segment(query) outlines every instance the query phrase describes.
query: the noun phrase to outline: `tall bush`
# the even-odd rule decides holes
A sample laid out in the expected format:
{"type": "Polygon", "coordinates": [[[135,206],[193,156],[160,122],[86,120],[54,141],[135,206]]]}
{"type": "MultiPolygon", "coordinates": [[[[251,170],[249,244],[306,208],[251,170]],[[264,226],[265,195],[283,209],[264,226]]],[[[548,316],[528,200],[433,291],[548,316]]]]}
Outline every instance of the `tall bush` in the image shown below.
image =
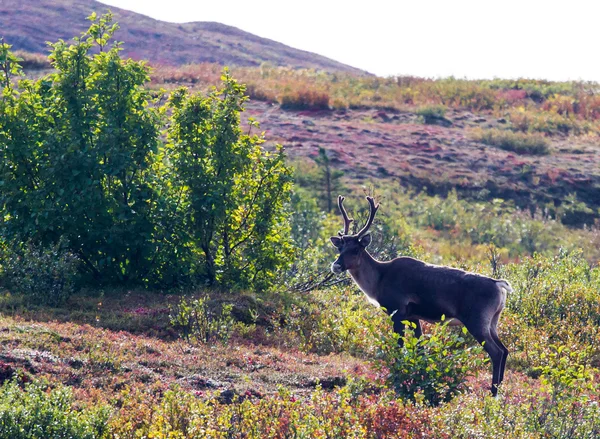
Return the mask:
{"type": "Polygon", "coordinates": [[[19,90],[5,89],[0,114],[0,177],[3,183],[0,200],[6,218],[2,225],[5,239],[23,241],[32,240],[47,245],[57,242],[60,237],[66,237],[73,252],[79,256],[87,269],[96,279],[121,281],[138,280],[146,276],[156,245],[157,187],[152,184],[151,166],[157,149],[160,130],[158,111],[150,106],[148,92],[141,87],[148,79],[148,68],[142,63],[120,59],[118,43],[105,51],[105,45],[116,29],[107,16],[97,20],[94,16],[91,28],[71,45],[61,41],[52,45],[51,61],[56,72],[36,82],[20,81],[19,90]]]}
{"type": "Polygon", "coordinates": [[[183,89],[177,90],[164,106],[143,86],[150,80],[146,63],[120,59],[120,43],[110,43],[117,26],[109,14],[98,18],[94,13],[90,28],[71,44],[61,41],[52,45],[51,59],[55,72],[37,81],[21,80],[16,86],[13,77],[19,73],[18,60],[4,43],[0,49],[0,81],[4,86],[0,99],[0,208],[2,212],[0,235],[7,241],[29,241],[48,248],[63,239],[70,251],[79,257],[85,270],[95,282],[174,284],[196,280],[250,286],[267,287],[290,255],[289,224],[285,210],[290,190],[290,170],[285,166],[283,150],[267,153],[260,135],[243,134],[239,116],[245,101],[244,88],[225,72],[222,88],[206,95],[190,95],[183,89]]]}

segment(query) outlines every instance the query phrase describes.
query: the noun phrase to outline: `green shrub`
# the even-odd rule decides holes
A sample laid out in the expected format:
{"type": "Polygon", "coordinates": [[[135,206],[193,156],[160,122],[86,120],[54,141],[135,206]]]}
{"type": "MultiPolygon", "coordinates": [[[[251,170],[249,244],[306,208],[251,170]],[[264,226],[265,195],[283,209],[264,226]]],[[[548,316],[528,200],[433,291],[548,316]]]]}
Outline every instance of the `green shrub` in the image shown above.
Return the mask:
{"type": "Polygon", "coordinates": [[[594,370],[587,367],[590,355],[591,345],[584,350],[579,350],[570,348],[564,345],[551,345],[548,353],[543,353],[541,357],[543,365],[536,368],[539,373],[542,384],[547,387],[553,396],[563,396],[569,393],[575,392],[575,396],[580,396],[580,391],[587,387],[593,386],[594,370]]]}
{"type": "Polygon", "coordinates": [[[181,299],[177,305],[171,307],[169,316],[170,324],[180,333],[182,337],[189,341],[197,341],[203,343],[218,341],[225,343],[230,339],[234,326],[234,320],[232,316],[232,311],[233,305],[229,304],[221,304],[219,313],[209,307],[210,296],[204,296],[189,301],[185,297],[181,299]]]}
{"type": "Polygon", "coordinates": [[[142,86],[148,79],[148,67],[139,62],[121,60],[118,44],[96,54],[100,41],[105,46],[116,29],[108,15],[98,20],[94,15],[89,30],[72,45],[63,41],[53,44],[50,56],[55,72],[35,82],[22,80],[16,89],[5,88],[0,104],[1,179],[3,183],[0,204],[6,219],[2,224],[2,234],[7,240],[22,241],[32,239],[45,245],[54,245],[62,236],[71,250],[81,257],[83,267],[98,281],[139,281],[150,271],[149,267],[154,260],[158,242],[157,223],[163,219],[157,184],[152,185],[156,173],[151,166],[157,149],[160,131],[158,110],[149,105],[150,95],[142,86]]]}
{"type": "Polygon", "coordinates": [[[510,396],[494,398],[490,397],[482,398],[476,394],[464,394],[439,409],[434,418],[436,422],[432,422],[433,431],[431,437],[443,437],[461,439],[483,438],[488,439],[540,439],[544,438],[577,439],[590,439],[600,437],[600,406],[594,401],[584,397],[574,397],[569,394],[559,395],[554,399],[537,386],[524,383],[517,387],[511,389],[510,396]]]}
{"type": "Polygon", "coordinates": [[[568,252],[563,250],[553,257],[542,256],[538,254],[521,262],[507,267],[508,274],[512,282],[515,292],[508,296],[507,307],[519,315],[529,324],[533,326],[541,326],[551,323],[569,323],[579,326],[587,324],[600,325],[600,268],[591,266],[583,257],[581,251],[568,252]]]}
{"type": "Polygon", "coordinates": [[[29,243],[11,246],[5,246],[2,253],[3,283],[13,292],[25,296],[27,300],[33,303],[45,305],[62,305],[74,291],[78,276],[79,258],[64,249],[61,241],[58,244],[45,248],[29,243]]]}
{"type": "Polygon", "coordinates": [[[112,22],[111,13],[101,17],[91,15],[91,27],[71,44],[61,40],[53,45],[50,57],[55,72],[37,81],[21,80],[16,86],[13,78],[21,72],[16,58],[5,43],[0,46],[0,176],[1,236],[8,241],[27,241],[31,239],[48,249],[62,238],[71,252],[79,256],[90,283],[140,284],[169,287],[202,282],[266,289],[277,281],[276,271],[287,268],[292,250],[287,209],[292,179],[281,147],[273,151],[263,150],[264,137],[249,132],[258,125],[251,121],[247,132],[239,125],[245,99],[244,88],[225,71],[220,89],[214,88],[206,96],[189,94],[185,89],[176,90],[165,105],[159,105],[164,94],[151,92],[143,86],[149,81],[149,68],[145,63],[121,59],[121,45],[110,41],[118,26],[112,22]]]}
{"type": "Polygon", "coordinates": [[[419,108],[415,113],[422,118],[425,124],[451,124],[451,122],[445,118],[445,114],[447,110],[446,106],[436,105],[432,106],[426,106],[419,108]]]}
{"type": "MultiPolygon", "coordinates": [[[[289,228],[289,218],[286,208],[291,193],[292,175],[286,164],[283,149],[279,146],[271,153],[262,148],[265,139],[258,135],[244,132],[240,126],[240,116],[245,100],[244,87],[236,82],[225,69],[222,89],[214,89],[206,96],[199,94],[191,95],[183,88],[176,90],[171,96],[168,104],[172,113],[172,122],[168,130],[167,156],[173,161],[173,185],[180,204],[181,234],[176,237],[181,241],[191,243],[203,257],[202,275],[208,282],[240,287],[263,289],[274,283],[277,271],[289,266],[292,250],[289,228]]],[[[256,128],[257,124],[251,121],[249,129],[256,128]]]]}
{"type": "Polygon", "coordinates": [[[476,130],[471,133],[471,136],[474,140],[485,144],[521,154],[546,155],[550,153],[549,147],[549,143],[544,137],[535,134],[521,133],[516,133],[509,131],[494,129],[476,130]]]}
{"type": "Polygon", "coordinates": [[[109,437],[107,422],[110,414],[109,409],[103,406],[90,408],[83,410],[75,408],[72,394],[67,388],[61,387],[50,389],[39,383],[26,384],[23,390],[16,382],[12,381],[4,384],[0,389],[0,439],[100,439],[109,437]]]}
{"type": "Polygon", "coordinates": [[[323,354],[335,352],[348,352],[355,356],[370,357],[376,352],[372,341],[376,335],[385,330],[385,323],[388,318],[380,309],[369,304],[362,292],[356,292],[349,288],[332,287],[327,289],[311,292],[310,296],[294,303],[286,313],[284,330],[289,331],[289,346],[299,346],[302,351],[323,354]]]}
{"type": "Polygon", "coordinates": [[[467,389],[466,383],[468,377],[474,374],[485,362],[481,356],[483,349],[478,345],[469,345],[463,336],[468,333],[464,327],[461,335],[449,327],[447,322],[435,326],[433,331],[416,338],[414,334],[415,324],[406,321],[408,328],[402,337],[403,347],[398,347],[398,334],[384,335],[379,341],[381,364],[389,370],[387,380],[400,396],[412,401],[425,402],[431,405],[436,405],[448,401],[461,392],[467,389]]]}

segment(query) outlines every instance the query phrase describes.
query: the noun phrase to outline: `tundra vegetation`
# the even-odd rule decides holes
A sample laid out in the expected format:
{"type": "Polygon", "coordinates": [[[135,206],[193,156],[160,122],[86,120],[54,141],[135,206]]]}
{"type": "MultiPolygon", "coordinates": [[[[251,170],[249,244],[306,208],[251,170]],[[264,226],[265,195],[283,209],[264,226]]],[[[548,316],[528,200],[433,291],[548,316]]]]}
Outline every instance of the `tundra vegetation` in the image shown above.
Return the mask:
{"type": "Polygon", "coordinates": [[[341,176],[325,150],[313,161],[287,161],[280,147],[267,147],[256,121],[240,122],[248,95],[296,109],[362,106],[420,108],[425,122],[447,117],[447,107],[501,112],[509,123],[503,132],[473,133],[484,143],[547,155],[541,136],[585,135],[597,142],[600,101],[597,84],[515,80],[471,81],[410,78],[364,78],[272,68],[223,70],[213,65],[150,69],[145,63],[121,59],[111,16],[92,16],[91,29],[70,43],[60,41],[51,46],[50,71],[36,80],[23,78],[19,58],[5,41],[0,45],[0,206],[2,210],[0,266],[0,438],[18,438],[592,438],[600,436],[600,305],[599,228],[573,226],[575,217],[597,218],[599,213],[573,196],[562,204],[521,210],[510,200],[462,197],[455,191],[435,196],[381,177],[366,189],[352,176],[341,176]],[[327,238],[339,229],[338,213],[328,212],[332,194],[327,181],[349,192],[347,206],[358,224],[368,216],[363,200],[364,190],[382,203],[369,249],[378,260],[405,254],[511,281],[513,289],[499,323],[499,335],[510,351],[506,375],[497,397],[489,397],[489,367],[482,346],[458,327],[425,324],[419,340],[409,327],[400,346],[387,314],[369,304],[345,276],[334,276],[327,271],[335,256],[327,238]]]}

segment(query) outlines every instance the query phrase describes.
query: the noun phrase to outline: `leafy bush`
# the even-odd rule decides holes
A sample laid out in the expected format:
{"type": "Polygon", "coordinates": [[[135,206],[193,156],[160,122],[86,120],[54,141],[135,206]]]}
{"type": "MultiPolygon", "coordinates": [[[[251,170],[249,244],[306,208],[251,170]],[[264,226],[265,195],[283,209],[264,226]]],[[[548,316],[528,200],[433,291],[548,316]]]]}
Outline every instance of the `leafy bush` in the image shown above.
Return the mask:
{"type": "Polygon", "coordinates": [[[232,334],[234,323],[232,312],[233,305],[229,304],[221,304],[220,308],[220,312],[216,312],[209,307],[210,296],[204,296],[199,298],[188,301],[185,297],[181,299],[177,305],[171,307],[169,317],[170,323],[187,341],[198,341],[202,343],[208,343],[214,341],[227,342],[232,334]]]}
{"type": "Polygon", "coordinates": [[[378,333],[385,331],[388,318],[386,314],[376,307],[370,305],[365,298],[363,293],[353,291],[349,288],[332,287],[327,289],[312,292],[310,296],[294,303],[286,313],[284,331],[289,331],[288,341],[290,347],[297,346],[303,351],[324,354],[335,352],[348,352],[354,355],[365,357],[370,357],[375,354],[373,339],[378,333]]]}
{"type": "Polygon", "coordinates": [[[263,137],[243,133],[239,115],[246,99],[243,88],[225,71],[221,89],[214,89],[206,96],[192,95],[179,88],[164,105],[160,105],[163,94],[146,90],[149,68],[146,63],[120,59],[120,43],[109,43],[117,27],[110,14],[99,18],[93,13],[90,28],[72,44],[61,41],[52,45],[51,59],[55,72],[37,81],[21,80],[16,87],[12,78],[20,72],[18,60],[4,43],[0,48],[0,179],[3,183],[0,202],[3,218],[0,233],[7,241],[35,241],[48,249],[62,238],[71,252],[79,257],[90,282],[176,286],[198,282],[225,284],[262,289],[274,284],[277,270],[286,267],[292,250],[286,209],[291,185],[291,173],[285,163],[282,148],[270,153],[262,148],[263,137]]]}
{"type": "Polygon", "coordinates": [[[133,401],[126,401],[126,405],[111,423],[113,437],[125,438],[136,438],[147,437],[164,439],[173,438],[203,438],[208,437],[217,439],[238,438],[258,439],[269,438],[295,438],[328,439],[333,438],[368,439],[385,438],[396,439],[421,436],[431,437],[432,421],[430,413],[426,411],[418,411],[413,405],[404,405],[386,392],[383,396],[364,397],[352,395],[351,389],[345,387],[328,392],[319,388],[308,398],[298,398],[282,387],[278,393],[257,399],[247,395],[236,396],[230,404],[222,404],[217,394],[211,394],[205,399],[198,398],[177,388],[166,392],[163,398],[152,406],[139,408],[133,401]]]}
{"type": "Polygon", "coordinates": [[[445,114],[447,110],[445,106],[436,105],[434,106],[427,106],[417,109],[416,114],[422,118],[425,124],[438,124],[443,123],[450,124],[452,123],[445,118],[445,114]]]}
{"type": "Polygon", "coordinates": [[[75,409],[72,393],[66,388],[62,387],[51,389],[40,383],[27,384],[22,390],[16,382],[7,382],[0,389],[0,439],[100,439],[109,437],[107,424],[110,412],[108,408],[103,406],[83,409],[75,409]]]}
{"type": "Polygon", "coordinates": [[[500,276],[510,279],[515,292],[508,295],[506,310],[501,323],[501,338],[505,340],[513,354],[511,360],[515,368],[521,369],[528,374],[535,377],[553,370],[561,374],[565,366],[577,364],[574,370],[585,368],[597,363],[599,352],[597,342],[600,332],[600,289],[600,268],[591,266],[582,256],[581,252],[571,252],[561,251],[558,255],[551,257],[539,255],[525,259],[519,263],[501,267],[500,276]],[[576,357],[564,354],[577,353],[576,357]]]}
{"type": "MultiPolygon", "coordinates": [[[[237,83],[225,69],[222,89],[212,91],[206,96],[188,94],[186,89],[179,89],[170,96],[169,105],[172,112],[172,123],[168,129],[167,157],[172,161],[173,180],[181,224],[179,241],[194,244],[203,255],[203,276],[209,282],[262,289],[274,283],[277,270],[288,266],[292,250],[286,206],[291,192],[291,170],[286,166],[283,150],[280,146],[273,153],[262,149],[263,138],[257,135],[244,134],[240,126],[240,113],[246,100],[243,86],[237,83]]],[[[250,128],[258,126],[252,121],[250,128]]]]}
{"type": "Polygon", "coordinates": [[[416,195],[402,197],[396,194],[398,208],[406,217],[408,222],[420,229],[429,228],[445,233],[446,238],[455,242],[457,238],[472,245],[485,245],[492,243],[507,250],[513,255],[532,254],[536,252],[556,251],[560,246],[565,245],[560,238],[568,236],[567,229],[559,223],[537,211],[533,217],[530,213],[516,209],[512,204],[501,199],[495,199],[488,203],[476,202],[459,198],[457,192],[453,190],[445,198],[437,196],[431,197],[423,193],[416,195]]]}
{"type": "MultiPolygon", "coordinates": [[[[587,386],[593,386],[592,381],[594,377],[593,371],[586,367],[589,357],[589,353],[575,350],[563,345],[551,345],[549,352],[542,355],[543,366],[539,366],[536,368],[540,373],[540,377],[542,384],[548,388],[554,397],[563,396],[568,393],[576,392],[576,396],[582,396],[578,393],[587,386]]],[[[589,346],[587,350],[591,350],[589,346]]]]}
{"type": "Polygon", "coordinates": [[[535,439],[550,438],[589,439],[598,437],[600,433],[600,407],[596,402],[583,398],[577,398],[567,394],[553,399],[539,387],[526,383],[511,389],[510,396],[494,398],[490,397],[482,398],[476,394],[465,394],[442,406],[434,417],[432,437],[444,437],[466,439],[478,438],[495,439],[535,439]]]}
{"type": "Polygon", "coordinates": [[[485,362],[481,358],[482,346],[476,345],[470,346],[463,337],[467,332],[465,327],[462,334],[452,331],[447,322],[437,325],[431,333],[423,334],[420,338],[416,338],[414,334],[415,324],[406,321],[408,327],[402,339],[403,343],[402,347],[398,346],[398,334],[385,335],[379,340],[381,364],[389,370],[388,381],[400,396],[412,401],[425,402],[431,405],[437,405],[443,402],[447,402],[466,388],[467,378],[476,372],[485,362]]]}
{"type": "Polygon", "coordinates": [[[18,90],[7,89],[0,103],[0,135],[3,187],[0,203],[8,219],[2,223],[2,233],[9,240],[34,240],[48,246],[64,237],[71,251],[79,255],[86,270],[98,280],[139,280],[147,274],[157,246],[157,229],[152,225],[159,221],[160,213],[157,187],[151,184],[155,176],[151,166],[159,139],[158,111],[149,105],[149,93],[141,87],[148,79],[148,68],[143,63],[120,60],[118,45],[93,56],[101,41],[105,46],[116,29],[108,15],[97,21],[96,16],[89,30],[71,46],[62,41],[52,45],[51,61],[56,72],[35,82],[21,81],[18,90]]]}
{"type": "Polygon", "coordinates": [[[476,130],[471,133],[473,139],[477,141],[485,144],[521,154],[544,155],[549,154],[549,142],[543,137],[539,135],[524,133],[516,133],[509,131],[495,129],[481,130],[476,130]]]}
{"type": "Polygon", "coordinates": [[[544,325],[550,322],[569,322],[578,326],[588,323],[600,326],[600,267],[593,268],[583,257],[581,251],[571,252],[561,251],[558,255],[551,257],[539,255],[523,260],[520,264],[510,265],[510,275],[515,292],[508,297],[507,307],[517,313],[532,326],[544,325]]]}
{"type": "Polygon", "coordinates": [[[55,245],[45,248],[29,243],[4,247],[2,253],[3,282],[12,292],[24,295],[30,302],[45,305],[59,305],[64,303],[74,291],[80,262],[79,258],[64,249],[61,241],[55,245]]]}

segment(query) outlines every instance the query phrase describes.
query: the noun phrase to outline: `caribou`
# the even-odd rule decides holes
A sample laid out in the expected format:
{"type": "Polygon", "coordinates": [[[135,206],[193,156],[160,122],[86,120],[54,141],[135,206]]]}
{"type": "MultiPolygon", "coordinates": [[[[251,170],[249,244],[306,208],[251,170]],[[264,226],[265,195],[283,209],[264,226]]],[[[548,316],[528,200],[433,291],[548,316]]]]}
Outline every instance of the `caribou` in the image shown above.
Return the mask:
{"type": "Polygon", "coordinates": [[[348,271],[354,281],[372,303],[384,308],[393,321],[393,329],[402,339],[407,321],[415,325],[415,337],[422,335],[421,320],[432,323],[440,322],[443,318],[452,319],[453,324],[463,324],[478,342],[482,344],[491,360],[493,367],[491,393],[495,396],[503,379],[508,350],[498,337],[497,326],[500,315],[505,305],[507,293],[513,292],[509,282],[458,269],[431,264],[409,257],[398,257],[390,261],[377,261],[366,250],[372,239],[369,231],[379,207],[371,196],[366,198],[371,208],[367,222],[356,234],[349,234],[352,219],[348,215],[343,205],[344,197],[339,195],[338,206],[344,220],[344,231],[330,238],[340,254],[331,267],[332,272],[337,274],[348,271]]]}

